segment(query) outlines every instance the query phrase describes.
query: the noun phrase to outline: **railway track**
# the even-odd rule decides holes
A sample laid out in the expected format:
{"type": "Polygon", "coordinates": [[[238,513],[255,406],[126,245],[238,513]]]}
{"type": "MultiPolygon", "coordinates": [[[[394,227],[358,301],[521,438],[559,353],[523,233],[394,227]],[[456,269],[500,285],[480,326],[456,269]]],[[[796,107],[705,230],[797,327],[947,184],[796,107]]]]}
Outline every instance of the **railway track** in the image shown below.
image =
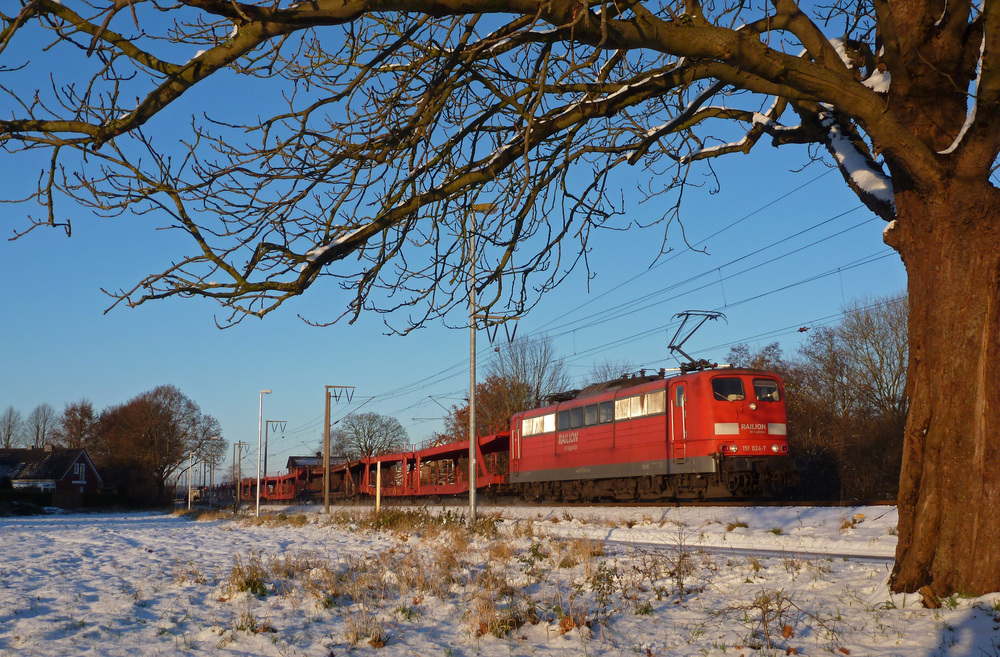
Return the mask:
{"type": "Polygon", "coordinates": [[[663,542],[633,541],[617,539],[607,539],[605,544],[652,551],[671,550],[684,550],[690,552],[705,552],[713,554],[743,558],[754,557],[800,559],[804,560],[821,559],[830,559],[892,565],[895,557],[883,554],[866,553],[862,551],[848,550],[833,550],[829,551],[773,548],[754,548],[712,545],[695,543],[680,545],[663,542]]]}
{"type": "MultiPolygon", "coordinates": [[[[570,508],[652,508],[656,509],[698,507],[714,508],[719,507],[751,508],[756,507],[804,507],[845,508],[881,506],[890,507],[897,505],[895,501],[886,500],[859,502],[819,501],[735,500],[710,500],[700,501],[690,500],[647,502],[573,502],[551,501],[529,501],[512,498],[507,499],[501,498],[492,499],[480,493],[479,499],[481,505],[500,507],[511,506],[537,508],[565,507],[570,508]]],[[[468,499],[460,496],[447,498],[384,498],[381,502],[385,505],[468,507],[468,499]]],[[[371,500],[364,500],[362,504],[375,503],[371,500]]]]}

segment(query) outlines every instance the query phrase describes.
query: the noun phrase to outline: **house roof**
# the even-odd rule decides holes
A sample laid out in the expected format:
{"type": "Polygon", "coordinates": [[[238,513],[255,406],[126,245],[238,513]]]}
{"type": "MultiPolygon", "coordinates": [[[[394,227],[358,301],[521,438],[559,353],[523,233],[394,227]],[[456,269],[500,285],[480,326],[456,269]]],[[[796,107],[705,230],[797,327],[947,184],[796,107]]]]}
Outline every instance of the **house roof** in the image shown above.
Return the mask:
{"type": "MultiPolygon", "coordinates": [[[[93,465],[84,449],[64,448],[55,447],[51,448],[17,449],[0,449],[0,479],[10,478],[12,480],[59,480],[65,477],[73,466],[82,457],[93,469],[93,465]]],[[[98,474],[98,481],[102,480],[98,474]]]]}

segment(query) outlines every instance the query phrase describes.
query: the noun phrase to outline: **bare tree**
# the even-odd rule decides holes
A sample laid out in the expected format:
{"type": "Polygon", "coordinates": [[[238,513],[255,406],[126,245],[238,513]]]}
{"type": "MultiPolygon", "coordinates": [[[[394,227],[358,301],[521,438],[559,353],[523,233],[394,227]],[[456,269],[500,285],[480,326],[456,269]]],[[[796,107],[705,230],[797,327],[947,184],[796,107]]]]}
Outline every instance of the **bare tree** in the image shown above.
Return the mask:
{"type": "Polygon", "coordinates": [[[57,423],[57,416],[54,408],[49,403],[42,403],[35,407],[29,414],[25,421],[25,431],[29,445],[36,448],[42,447],[49,443],[57,423]]]}
{"type": "MultiPolygon", "coordinates": [[[[535,392],[528,383],[511,378],[506,378],[493,373],[476,385],[476,428],[479,436],[509,431],[511,415],[530,408],[535,405],[535,392]]],[[[462,404],[453,406],[446,417],[444,430],[436,437],[440,443],[457,442],[469,439],[469,405],[467,400],[462,404]]]]}
{"type": "Polygon", "coordinates": [[[85,448],[91,445],[94,439],[98,421],[92,404],[87,398],[78,402],[68,403],[53,432],[53,440],[62,446],[74,448],[85,448]]]}
{"type": "Polygon", "coordinates": [[[332,435],[335,452],[349,459],[366,458],[400,450],[408,443],[408,434],[396,418],[375,413],[348,414],[332,435]]]}
{"type": "Polygon", "coordinates": [[[8,449],[17,447],[23,438],[24,424],[20,411],[12,406],[8,406],[0,416],[0,448],[8,449]]]}
{"type": "Polygon", "coordinates": [[[744,343],[734,345],[727,354],[726,362],[735,367],[772,371],[782,374],[787,371],[787,367],[782,350],[777,342],[773,342],[763,345],[754,346],[744,343]]]}
{"type": "Polygon", "coordinates": [[[612,360],[607,358],[595,364],[590,373],[587,380],[589,384],[599,383],[620,378],[631,373],[635,368],[635,364],[626,359],[612,360]]]}
{"type": "Polygon", "coordinates": [[[526,384],[530,394],[526,405],[514,403],[518,411],[540,405],[546,395],[567,390],[571,384],[571,380],[563,360],[556,355],[556,350],[550,337],[544,336],[517,338],[501,347],[487,369],[487,374],[502,380],[526,384]]]}
{"type": "Polygon", "coordinates": [[[9,161],[37,156],[46,162],[35,193],[16,199],[42,211],[24,226],[70,226],[67,200],[100,215],[155,214],[192,239],[190,253],[165,257],[164,268],[116,295],[128,305],[177,295],[219,299],[231,320],[265,314],[326,276],[345,288],[343,315],[353,319],[366,309],[407,311],[388,319],[403,332],[464,302],[464,267],[475,252],[481,312],[520,316],[585,258],[597,229],[628,224],[612,175],[621,166],[636,167],[644,194],[665,194],[660,226],[676,226],[689,175],[714,157],[752,151],[761,144],[808,146],[808,156],[832,163],[866,207],[889,222],[884,238],[906,262],[909,293],[909,416],[899,502],[899,537],[892,589],[981,592],[1000,589],[1000,530],[991,507],[1000,494],[1000,388],[992,383],[1000,378],[1000,193],[990,179],[1000,150],[1000,5],[967,1],[841,0],[818,4],[625,0],[471,1],[406,0],[280,3],[231,0],[184,0],[169,6],[150,0],[99,4],[80,0],[34,0],[0,17],[0,89],[11,108],[0,122],[0,141],[9,161]],[[177,100],[204,81],[224,76],[247,98],[285,98],[288,107],[240,121],[236,107],[191,117],[192,133],[180,142],[167,116],[183,110],[177,100]],[[479,201],[499,209],[472,227],[470,208],[479,201]],[[270,80],[288,83],[278,94],[270,80]]]}
{"type": "Polygon", "coordinates": [[[845,316],[836,329],[839,338],[847,347],[847,356],[851,362],[851,388],[859,393],[864,404],[877,413],[903,420],[907,411],[907,401],[905,390],[908,355],[907,339],[908,321],[908,307],[905,294],[894,297],[863,299],[852,304],[845,310],[845,316]]]}
{"type": "Polygon", "coordinates": [[[801,359],[797,369],[802,394],[816,401],[835,416],[842,419],[859,411],[860,397],[851,382],[856,378],[852,369],[853,361],[841,335],[834,327],[821,326],[811,329],[806,340],[799,349],[801,359]]]}
{"type": "MultiPolygon", "coordinates": [[[[552,340],[547,336],[517,338],[498,348],[494,359],[489,362],[485,379],[476,385],[476,425],[478,435],[484,435],[508,431],[510,417],[514,414],[543,404],[547,395],[567,390],[570,386],[570,377],[562,359],[557,357],[552,340]]],[[[437,440],[451,442],[467,439],[469,430],[469,406],[467,398],[463,404],[453,406],[445,420],[445,427],[437,440]]]]}
{"type": "Polygon", "coordinates": [[[229,443],[222,435],[221,423],[214,416],[202,414],[199,419],[194,433],[196,460],[211,467],[216,467],[222,464],[226,457],[228,451],[229,443]]]}

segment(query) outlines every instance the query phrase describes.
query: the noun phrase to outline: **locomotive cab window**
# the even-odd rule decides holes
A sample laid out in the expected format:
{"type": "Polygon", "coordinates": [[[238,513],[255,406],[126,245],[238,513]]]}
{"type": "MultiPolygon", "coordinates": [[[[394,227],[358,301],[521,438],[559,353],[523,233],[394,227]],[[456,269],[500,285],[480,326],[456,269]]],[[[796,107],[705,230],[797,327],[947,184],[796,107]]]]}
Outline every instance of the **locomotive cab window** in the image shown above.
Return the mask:
{"type": "Polygon", "coordinates": [[[584,424],[587,426],[598,424],[598,407],[596,404],[585,406],[585,411],[584,424]]]}
{"type": "Polygon", "coordinates": [[[753,383],[755,398],[759,401],[772,401],[776,402],[781,400],[780,391],[776,381],[769,379],[754,379],[753,383]]]}
{"type": "Polygon", "coordinates": [[[740,378],[734,377],[717,377],[712,380],[712,386],[714,398],[718,400],[729,401],[740,401],[745,399],[745,394],[743,382],[740,378]]]}

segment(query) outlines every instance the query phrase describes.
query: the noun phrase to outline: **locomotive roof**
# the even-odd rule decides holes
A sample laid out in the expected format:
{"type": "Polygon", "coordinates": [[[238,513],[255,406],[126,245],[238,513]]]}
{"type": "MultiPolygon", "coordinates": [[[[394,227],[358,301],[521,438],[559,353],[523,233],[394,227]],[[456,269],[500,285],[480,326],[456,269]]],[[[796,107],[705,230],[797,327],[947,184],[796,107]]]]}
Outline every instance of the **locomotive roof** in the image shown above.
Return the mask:
{"type": "MultiPolygon", "coordinates": [[[[652,374],[646,375],[644,369],[638,374],[631,375],[627,374],[612,380],[591,384],[581,389],[571,390],[551,394],[544,397],[545,405],[551,405],[576,399],[580,399],[611,391],[624,389],[667,378],[667,372],[664,368],[652,374]]],[[[728,366],[715,366],[702,369],[677,372],[675,375],[695,375],[703,372],[730,373],[754,373],[775,376],[775,373],[769,371],[746,368],[735,368],[728,366]]]]}
{"type": "Polygon", "coordinates": [[[591,384],[581,389],[566,391],[545,396],[545,401],[551,404],[587,397],[601,393],[635,386],[665,378],[665,370],[661,370],[655,374],[649,375],[642,373],[638,375],[626,375],[612,380],[591,384]]]}

